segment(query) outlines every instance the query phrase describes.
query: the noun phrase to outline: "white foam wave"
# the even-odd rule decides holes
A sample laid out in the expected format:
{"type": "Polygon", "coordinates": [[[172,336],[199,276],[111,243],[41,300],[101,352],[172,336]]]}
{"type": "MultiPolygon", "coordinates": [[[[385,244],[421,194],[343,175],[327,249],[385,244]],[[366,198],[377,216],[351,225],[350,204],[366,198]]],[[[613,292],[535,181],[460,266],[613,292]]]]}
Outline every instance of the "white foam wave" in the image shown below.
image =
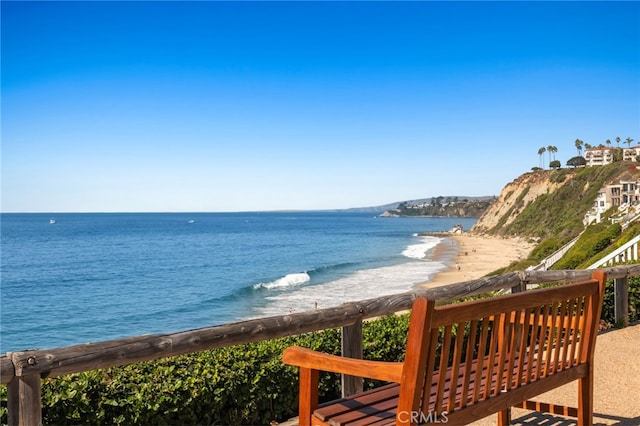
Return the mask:
{"type": "Polygon", "coordinates": [[[298,285],[310,281],[310,276],[305,272],[301,273],[297,273],[289,274],[283,277],[268,283],[259,283],[254,285],[255,289],[261,288],[270,289],[288,287],[298,285]]]}
{"type": "Polygon", "coordinates": [[[429,250],[433,248],[441,242],[440,238],[428,236],[420,236],[419,239],[420,243],[409,245],[402,253],[403,256],[413,259],[425,259],[429,250]]]}
{"type": "Polygon", "coordinates": [[[438,272],[446,268],[446,265],[440,262],[420,260],[408,262],[403,264],[358,271],[346,277],[320,285],[300,287],[290,292],[274,294],[266,297],[267,304],[258,310],[256,317],[270,316],[311,310],[315,308],[325,308],[337,306],[343,303],[394,294],[411,290],[415,284],[429,281],[438,272]]]}

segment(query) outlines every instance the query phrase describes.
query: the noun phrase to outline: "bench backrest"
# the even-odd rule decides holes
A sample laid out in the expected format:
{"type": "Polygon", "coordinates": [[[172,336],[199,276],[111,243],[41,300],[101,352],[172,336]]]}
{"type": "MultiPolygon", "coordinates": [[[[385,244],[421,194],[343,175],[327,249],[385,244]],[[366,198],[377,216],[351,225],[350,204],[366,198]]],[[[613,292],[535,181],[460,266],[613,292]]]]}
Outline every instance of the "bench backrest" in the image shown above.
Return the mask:
{"type": "Polygon", "coordinates": [[[557,373],[584,364],[590,364],[593,357],[601,310],[606,277],[603,271],[596,271],[588,281],[438,307],[431,300],[418,299],[414,302],[409,331],[399,401],[398,412],[418,412],[436,415],[453,412],[494,397],[503,392],[530,384],[557,373]]]}

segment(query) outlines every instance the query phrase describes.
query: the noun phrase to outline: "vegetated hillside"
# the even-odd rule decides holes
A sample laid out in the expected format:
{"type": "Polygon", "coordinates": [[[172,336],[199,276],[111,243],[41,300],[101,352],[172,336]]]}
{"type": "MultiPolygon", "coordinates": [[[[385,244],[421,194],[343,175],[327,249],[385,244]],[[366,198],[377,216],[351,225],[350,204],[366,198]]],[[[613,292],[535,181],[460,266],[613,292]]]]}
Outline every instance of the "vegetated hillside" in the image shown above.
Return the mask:
{"type": "Polygon", "coordinates": [[[484,213],[470,231],[492,235],[525,237],[540,241],[552,237],[560,242],[566,242],[579,234],[584,228],[582,221],[586,212],[593,206],[599,190],[606,185],[629,179],[636,179],[640,174],[634,164],[621,162],[605,166],[571,169],[545,170],[526,173],[505,186],[499,197],[484,213]]]}
{"type": "Polygon", "coordinates": [[[494,201],[494,197],[457,197],[436,197],[429,199],[415,201],[406,201],[398,204],[396,208],[384,212],[382,216],[425,216],[448,217],[480,217],[494,201]]]}

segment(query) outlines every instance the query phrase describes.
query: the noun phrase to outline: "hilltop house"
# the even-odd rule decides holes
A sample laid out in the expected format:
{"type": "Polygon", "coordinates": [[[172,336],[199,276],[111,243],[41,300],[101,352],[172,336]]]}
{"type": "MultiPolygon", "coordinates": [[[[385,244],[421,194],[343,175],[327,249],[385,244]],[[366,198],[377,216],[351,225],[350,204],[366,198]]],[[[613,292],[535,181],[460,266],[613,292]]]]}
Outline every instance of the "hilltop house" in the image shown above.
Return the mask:
{"type": "Polygon", "coordinates": [[[640,160],[640,145],[626,148],[610,147],[598,147],[586,149],[585,154],[586,166],[600,166],[610,164],[617,160],[620,161],[620,160],[637,162],[640,160]],[[620,155],[617,151],[621,149],[622,151],[622,158],[617,158],[616,160],[616,153],[618,157],[620,155]]]}
{"type": "Polygon", "coordinates": [[[623,160],[626,161],[631,161],[638,162],[640,159],[640,145],[636,146],[623,149],[623,160]]]}
{"type": "Polygon", "coordinates": [[[614,162],[614,151],[620,148],[611,148],[600,147],[596,148],[592,148],[585,150],[585,157],[587,167],[594,166],[600,166],[610,164],[614,162]]]}

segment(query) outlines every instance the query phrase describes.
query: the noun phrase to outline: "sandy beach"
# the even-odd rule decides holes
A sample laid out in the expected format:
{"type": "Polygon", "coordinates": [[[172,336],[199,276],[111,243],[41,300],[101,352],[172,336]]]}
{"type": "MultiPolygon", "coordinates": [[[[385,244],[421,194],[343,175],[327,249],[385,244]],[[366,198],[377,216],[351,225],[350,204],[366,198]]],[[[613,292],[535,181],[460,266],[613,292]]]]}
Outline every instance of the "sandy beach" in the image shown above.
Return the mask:
{"type": "Polygon", "coordinates": [[[433,287],[476,279],[503,267],[508,266],[511,262],[526,258],[535,245],[519,238],[504,238],[463,233],[447,235],[442,243],[435,248],[433,256],[434,260],[443,259],[451,259],[450,264],[447,269],[436,274],[430,281],[419,285],[425,287],[433,287]]]}

